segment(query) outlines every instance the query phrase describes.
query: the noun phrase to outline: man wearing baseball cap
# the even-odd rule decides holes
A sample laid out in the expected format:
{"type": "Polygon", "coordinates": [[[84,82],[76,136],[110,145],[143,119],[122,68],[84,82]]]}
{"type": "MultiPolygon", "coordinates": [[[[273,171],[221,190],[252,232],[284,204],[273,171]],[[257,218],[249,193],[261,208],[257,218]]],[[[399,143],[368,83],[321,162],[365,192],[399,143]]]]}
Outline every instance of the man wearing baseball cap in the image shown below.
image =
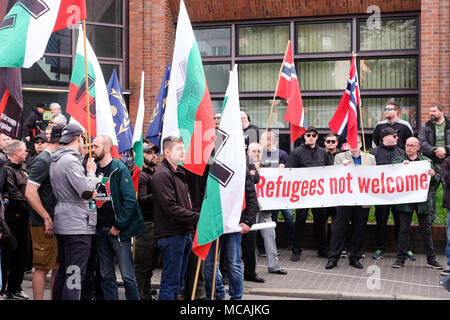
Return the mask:
{"type": "Polygon", "coordinates": [[[50,143],[47,143],[47,138],[45,134],[41,133],[35,137],[35,147],[42,146],[41,141],[45,142],[46,148],[40,151],[36,148],[39,154],[33,161],[29,169],[29,175],[25,193],[25,196],[31,207],[30,213],[31,231],[33,246],[33,266],[35,270],[32,283],[34,300],[42,300],[43,296],[46,276],[51,269],[52,273],[50,283],[50,290],[53,291],[53,284],[56,274],[55,270],[57,266],[57,241],[53,231],[53,226],[54,210],[56,203],[56,199],[53,192],[49,176],[50,166],[52,162],[51,153],[59,148],[59,139],[64,126],[53,126],[51,133],[50,143]]]}

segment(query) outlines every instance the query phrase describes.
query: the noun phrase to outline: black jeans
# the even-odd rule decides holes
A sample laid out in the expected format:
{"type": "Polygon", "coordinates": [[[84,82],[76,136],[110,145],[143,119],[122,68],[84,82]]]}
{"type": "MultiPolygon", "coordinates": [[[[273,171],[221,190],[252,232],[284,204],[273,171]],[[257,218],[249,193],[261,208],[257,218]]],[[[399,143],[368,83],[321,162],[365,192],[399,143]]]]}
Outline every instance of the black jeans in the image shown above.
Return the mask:
{"type": "Polygon", "coordinates": [[[352,226],[352,236],[351,253],[349,259],[352,260],[359,260],[363,252],[364,238],[364,234],[368,219],[370,208],[364,208],[361,206],[340,206],[336,208],[336,220],[334,229],[331,240],[328,260],[331,261],[337,262],[344,247],[347,235],[347,231],[350,221],[352,226]]]}
{"type": "Polygon", "coordinates": [[[244,264],[244,277],[249,277],[251,278],[256,276],[256,232],[252,231],[242,235],[242,240],[241,244],[242,250],[242,257],[244,264]]]}
{"type": "Polygon", "coordinates": [[[2,279],[3,287],[2,292],[15,293],[22,291],[22,287],[21,286],[23,281],[25,269],[28,261],[29,253],[29,246],[30,232],[28,220],[24,221],[7,221],[8,226],[15,237],[18,244],[17,248],[13,251],[2,249],[2,279]]]}
{"type": "Polygon", "coordinates": [[[375,250],[384,250],[386,241],[387,232],[387,223],[389,216],[391,210],[394,220],[395,239],[398,243],[398,235],[400,228],[400,222],[398,213],[395,205],[377,205],[375,207],[376,229],[376,237],[375,250]]]}
{"type": "MultiPolygon", "coordinates": [[[[400,228],[398,240],[397,255],[397,259],[401,261],[406,261],[406,252],[407,252],[410,239],[409,233],[413,212],[407,212],[399,211],[400,223],[400,228]]],[[[424,251],[427,257],[428,262],[435,260],[436,254],[434,250],[432,238],[431,233],[431,225],[430,221],[429,214],[417,214],[419,225],[420,230],[422,234],[423,243],[424,247],[424,251]]]]}
{"type": "MultiPolygon", "coordinates": [[[[311,210],[313,215],[315,239],[319,253],[326,253],[328,249],[326,233],[327,229],[327,221],[328,215],[326,209],[322,208],[312,208],[311,210]]],[[[306,219],[308,215],[309,209],[296,209],[296,217],[294,227],[294,233],[292,253],[296,254],[300,254],[302,250],[304,238],[306,219]]]]}

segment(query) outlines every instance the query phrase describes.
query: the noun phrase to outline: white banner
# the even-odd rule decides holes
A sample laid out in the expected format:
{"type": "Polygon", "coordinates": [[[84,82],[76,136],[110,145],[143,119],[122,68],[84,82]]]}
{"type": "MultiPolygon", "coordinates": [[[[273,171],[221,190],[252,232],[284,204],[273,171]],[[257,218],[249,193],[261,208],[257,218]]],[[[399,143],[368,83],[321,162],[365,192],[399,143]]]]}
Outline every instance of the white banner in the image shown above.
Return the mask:
{"type": "Polygon", "coordinates": [[[428,172],[430,168],[430,161],[415,161],[408,164],[397,164],[377,166],[354,166],[356,165],[301,168],[260,168],[260,180],[256,187],[258,200],[263,210],[324,207],[358,205],[373,205],[411,203],[422,202],[426,201],[430,180],[428,172]]]}

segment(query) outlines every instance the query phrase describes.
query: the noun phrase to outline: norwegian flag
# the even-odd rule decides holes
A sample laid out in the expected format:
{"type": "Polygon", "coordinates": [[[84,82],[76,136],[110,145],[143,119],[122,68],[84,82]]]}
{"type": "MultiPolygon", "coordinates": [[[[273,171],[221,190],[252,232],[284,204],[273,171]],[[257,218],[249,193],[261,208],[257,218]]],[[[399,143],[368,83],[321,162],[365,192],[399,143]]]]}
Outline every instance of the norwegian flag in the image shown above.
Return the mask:
{"type": "Polygon", "coordinates": [[[347,138],[347,141],[352,149],[357,149],[357,136],[358,132],[357,115],[357,109],[361,104],[356,64],[356,57],[354,54],[351,64],[350,71],[347,83],[347,87],[341,99],[337,109],[333,117],[328,124],[330,129],[337,134],[347,138]]]}
{"type": "Polygon", "coordinates": [[[285,121],[290,123],[291,137],[291,142],[293,142],[297,139],[302,136],[305,131],[305,120],[302,100],[293,57],[290,40],[289,42],[285,57],[283,62],[282,69],[279,79],[276,95],[286,100],[288,105],[285,115],[285,121]]]}

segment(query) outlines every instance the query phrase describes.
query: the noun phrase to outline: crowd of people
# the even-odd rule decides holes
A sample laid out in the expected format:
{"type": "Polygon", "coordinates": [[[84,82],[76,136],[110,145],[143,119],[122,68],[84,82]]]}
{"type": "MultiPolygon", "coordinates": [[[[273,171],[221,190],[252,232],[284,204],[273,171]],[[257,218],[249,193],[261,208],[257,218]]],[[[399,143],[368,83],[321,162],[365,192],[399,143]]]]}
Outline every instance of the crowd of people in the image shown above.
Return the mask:
{"type": "MultiPolygon", "coordinates": [[[[393,268],[402,268],[407,261],[416,259],[410,244],[409,235],[413,212],[417,215],[428,267],[440,270],[442,275],[450,275],[450,248],[448,239],[446,249],[447,266],[443,267],[437,260],[430,229],[436,217],[436,191],[441,182],[444,190],[443,207],[450,208],[450,123],[444,115],[444,107],[437,103],[430,106],[430,120],[421,127],[417,138],[408,122],[400,119],[401,106],[390,100],[384,107],[384,119],[374,127],[372,150],[368,153],[361,151],[362,139],[359,135],[355,150],[333,133],[324,137],[324,147],[319,146],[319,131],[313,127],[307,127],[300,144],[289,153],[280,149],[275,131],[261,131],[251,122],[248,113],[240,112],[247,156],[247,168],[245,184],[245,206],[240,219],[241,232],[225,234],[220,237],[219,264],[215,264],[215,247],[214,243],[206,260],[199,263],[191,249],[206,186],[209,164],[202,177],[191,173],[179,165],[185,160],[184,140],[172,135],[163,140],[161,149],[144,139],[144,165],[139,174],[138,189],[133,183],[134,167],[127,158],[118,159],[112,156],[113,143],[110,137],[102,135],[88,143],[82,128],[73,122],[68,124],[58,104],[50,104],[53,117],[47,126],[42,116],[46,109],[46,103],[39,103],[24,123],[23,141],[14,140],[0,133],[0,206],[1,296],[10,299],[30,299],[22,287],[25,272],[32,269],[33,300],[44,300],[46,277],[50,274],[51,300],[119,300],[118,286],[124,285],[126,300],[151,300],[157,297],[151,281],[154,270],[160,266],[162,270],[158,300],[192,299],[193,290],[195,299],[227,299],[225,284],[229,285],[229,299],[243,299],[243,281],[265,282],[256,272],[257,253],[267,259],[268,272],[282,276],[288,272],[280,266],[274,228],[254,232],[249,230],[254,223],[276,221],[280,213],[285,221],[285,237],[292,252],[291,261],[300,261],[303,249],[307,216],[312,214],[317,255],[326,259],[325,269],[338,267],[338,260],[348,257],[350,266],[361,269],[364,255],[364,236],[371,206],[346,206],[300,209],[292,210],[286,209],[265,211],[260,209],[255,188],[261,168],[295,168],[350,165],[372,166],[426,160],[431,161],[431,179],[427,202],[375,206],[376,236],[372,259],[382,259],[385,249],[389,214],[394,218],[397,255],[393,268]],[[331,218],[331,237],[327,236],[329,218],[331,218]],[[117,266],[123,283],[116,280],[117,266]],[[352,241],[347,245],[348,235],[352,241]]],[[[221,113],[214,115],[215,127],[219,128],[221,113]]],[[[447,213],[447,238],[449,238],[449,217],[447,213]]]]}

